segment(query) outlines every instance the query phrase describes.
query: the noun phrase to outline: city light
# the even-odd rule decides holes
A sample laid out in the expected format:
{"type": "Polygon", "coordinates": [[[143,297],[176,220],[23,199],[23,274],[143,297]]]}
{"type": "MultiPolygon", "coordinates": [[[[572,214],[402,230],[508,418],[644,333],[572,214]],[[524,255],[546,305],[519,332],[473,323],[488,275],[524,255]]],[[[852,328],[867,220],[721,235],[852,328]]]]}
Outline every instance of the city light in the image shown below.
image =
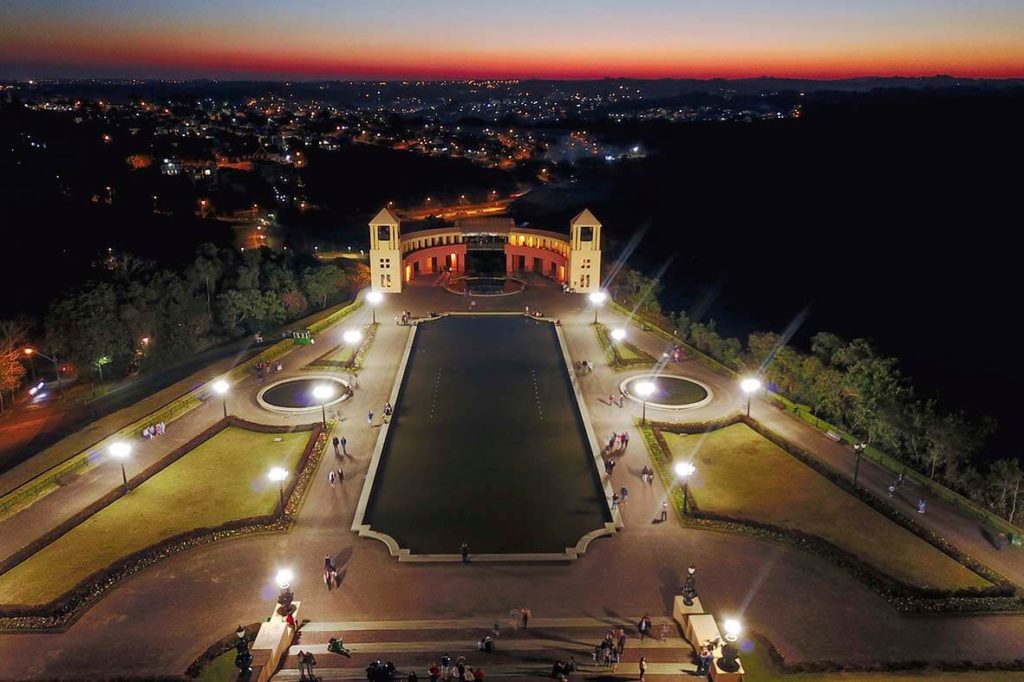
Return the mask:
{"type": "Polygon", "coordinates": [[[626,330],[621,328],[616,328],[611,331],[611,338],[615,341],[621,341],[625,339],[626,335],[626,330]]]}
{"type": "Polygon", "coordinates": [[[274,482],[280,482],[286,479],[288,474],[287,470],[281,467],[274,467],[269,471],[268,476],[269,479],[274,482]]]}
{"type": "Polygon", "coordinates": [[[344,342],[350,345],[354,345],[360,342],[363,338],[362,333],[358,330],[349,330],[343,333],[343,338],[344,342]]]}
{"type": "Polygon", "coordinates": [[[692,475],[696,470],[694,465],[689,462],[680,462],[675,465],[674,470],[677,476],[682,479],[685,479],[692,475]]]}
{"type": "Polygon", "coordinates": [[[222,379],[215,381],[212,385],[213,391],[219,395],[225,395],[229,390],[229,385],[227,381],[222,379]]]}
{"type": "Polygon", "coordinates": [[[746,416],[749,417],[751,412],[751,401],[753,394],[757,392],[763,386],[759,379],[752,377],[743,378],[740,383],[741,389],[747,396],[746,416]]]}
{"type": "Polygon", "coordinates": [[[285,590],[289,587],[294,577],[293,572],[288,569],[279,569],[275,577],[275,580],[280,589],[285,590]]]}
{"type": "Polygon", "coordinates": [[[727,641],[732,642],[736,641],[742,630],[742,626],[739,620],[733,619],[726,619],[723,623],[724,636],[727,641]]]}
{"type": "Polygon", "coordinates": [[[378,291],[372,291],[366,295],[366,301],[370,304],[372,313],[372,323],[376,325],[376,308],[383,300],[383,294],[378,291]]]}

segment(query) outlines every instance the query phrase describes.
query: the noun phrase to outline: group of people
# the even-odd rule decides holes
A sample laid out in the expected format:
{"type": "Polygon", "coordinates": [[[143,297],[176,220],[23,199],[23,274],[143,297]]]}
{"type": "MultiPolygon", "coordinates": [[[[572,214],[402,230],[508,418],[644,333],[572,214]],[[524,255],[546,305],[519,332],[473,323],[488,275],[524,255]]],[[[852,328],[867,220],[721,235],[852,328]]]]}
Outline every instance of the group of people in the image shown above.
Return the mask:
{"type": "Polygon", "coordinates": [[[557,680],[565,682],[569,680],[571,674],[577,670],[577,664],[574,656],[571,656],[569,661],[556,661],[553,665],[551,676],[557,680]]]}
{"type": "Polygon", "coordinates": [[[606,448],[606,451],[610,453],[621,450],[623,452],[627,449],[629,441],[629,436],[627,432],[620,433],[622,434],[614,433],[609,438],[606,448]]]}
{"type": "Polygon", "coordinates": [[[645,464],[641,471],[641,478],[643,482],[649,485],[653,485],[654,473],[653,468],[649,467],[645,464]]]}
{"type": "Polygon", "coordinates": [[[397,325],[401,326],[405,326],[409,325],[412,319],[411,311],[405,311],[403,310],[394,318],[397,325]]]}
{"type": "MultiPolygon", "coordinates": [[[[432,662],[428,668],[428,675],[431,682],[439,680],[451,680],[478,682],[484,680],[484,672],[482,668],[468,666],[467,659],[462,655],[453,662],[450,656],[446,653],[440,658],[439,662],[432,662]]],[[[416,680],[415,673],[410,673],[408,680],[416,680]]]]}
{"type": "Polygon", "coordinates": [[[592,372],[594,369],[594,364],[586,359],[582,361],[573,361],[574,369],[577,374],[586,374],[592,372]]]}
{"type": "Polygon", "coordinates": [[[162,420],[161,422],[147,426],[142,432],[142,437],[147,440],[157,436],[163,436],[166,432],[166,424],[162,420]]]}
{"type": "Polygon", "coordinates": [[[254,367],[257,378],[258,385],[263,385],[266,377],[270,372],[279,373],[283,371],[283,363],[279,361],[273,364],[265,361],[257,362],[254,367]]]}
{"type": "Polygon", "coordinates": [[[620,389],[618,396],[614,394],[609,394],[608,401],[609,406],[615,405],[620,408],[624,408],[624,401],[625,397],[624,393],[620,389]]]}
{"type": "Polygon", "coordinates": [[[326,587],[330,590],[334,587],[340,585],[339,576],[339,571],[329,555],[324,557],[324,580],[326,587]]]}
{"type": "Polygon", "coordinates": [[[313,681],[317,679],[313,669],[318,663],[312,653],[300,650],[297,655],[298,663],[300,674],[300,680],[307,681],[305,680],[313,681]]]}

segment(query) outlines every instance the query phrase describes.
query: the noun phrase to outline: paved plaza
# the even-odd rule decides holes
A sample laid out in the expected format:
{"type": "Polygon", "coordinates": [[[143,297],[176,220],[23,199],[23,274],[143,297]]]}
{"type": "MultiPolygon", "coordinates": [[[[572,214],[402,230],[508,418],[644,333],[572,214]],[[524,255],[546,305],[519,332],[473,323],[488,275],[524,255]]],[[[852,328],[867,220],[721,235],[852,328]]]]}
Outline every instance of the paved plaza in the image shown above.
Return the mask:
{"type": "MultiPolygon", "coordinates": [[[[572,361],[592,361],[596,370],[578,379],[597,438],[628,431],[632,441],[612,474],[611,488],[629,487],[629,502],[622,510],[623,528],[614,535],[594,541],[579,560],[555,564],[461,563],[409,564],[394,560],[383,543],[358,537],[350,528],[380,430],[367,426],[367,410],[380,414],[392,391],[411,328],[391,322],[402,309],[423,316],[429,311],[467,310],[469,301],[422,279],[399,295],[387,296],[376,314],[381,326],[359,374],[354,396],[327,411],[338,420],[333,434],[346,436],[348,454],[336,460],[346,471],[345,483],[332,488],[324,472],[335,456],[328,452],[291,531],[216,542],[164,560],[117,585],[64,633],[0,636],[0,679],[179,675],[208,646],[242,624],[265,620],[277,595],[272,576],[283,566],[294,570],[293,588],[308,622],[302,642],[323,647],[326,632],[348,628],[360,656],[382,652],[422,670],[440,655],[437,642],[457,645],[517,607],[531,608],[539,631],[574,642],[563,651],[582,651],[611,623],[630,624],[647,612],[658,622],[668,619],[687,564],[698,566],[698,585],[705,608],[718,616],[741,615],[747,629],[768,637],[791,661],[828,660],[856,663],[892,660],[1011,660],[1024,648],[1024,615],[916,618],[898,615],[881,596],[831,563],[790,547],[748,537],[683,528],[673,519],[656,523],[666,492],[659,481],[642,486],[639,471],[650,462],[634,423],[642,407],[628,399],[621,408],[606,399],[630,373],[611,372],[591,323],[595,314],[585,298],[532,280],[530,290],[514,296],[476,300],[479,312],[533,310],[560,321],[572,361]],[[340,568],[341,587],[328,592],[320,578],[325,554],[340,568]],[[418,649],[383,645],[388,641],[413,642],[423,640],[435,643],[418,649]],[[400,636],[384,634],[383,621],[406,623],[400,636]]],[[[21,511],[0,519],[0,558],[6,557],[120,483],[118,468],[101,464],[21,511]]],[[[1019,584],[1024,584],[1024,567],[1013,550],[996,551],[983,540],[976,523],[935,500],[920,521],[1019,584]]],[[[853,474],[853,455],[807,425],[755,398],[751,415],[844,474],[853,474]]],[[[714,401],[688,411],[647,413],[664,421],[705,420],[733,414],[747,404],[732,380],[688,359],[673,366],[673,373],[695,378],[712,389],[714,401]]],[[[217,399],[170,423],[167,437],[138,444],[133,466],[146,467],[223,416],[217,399]]],[[[319,337],[315,346],[298,347],[283,359],[284,376],[301,375],[301,367],[342,342],[343,331],[369,324],[371,311],[365,307],[319,337]]],[[[295,424],[318,420],[319,412],[293,416],[268,412],[257,405],[254,376],[232,388],[231,413],[262,424],[295,424]]],[[[682,679],[685,649],[674,629],[663,658],[653,653],[651,673],[682,679]]],[[[890,476],[868,461],[861,463],[860,482],[883,496],[890,476]]],[[[632,325],[629,341],[658,358],[666,344],[632,325]]],[[[556,649],[545,647],[533,663],[540,674],[549,671],[556,649]]],[[[522,658],[507,657],[495,662],[498,672],[522,665],[522,658]]],[[[532,651],[541,637],[519,633],[522,651],[532,651]]],[[[487,506],[491,499],[465,491],[467,504],[487,506]]],[[[910,510],[917,492],[909,489],[896,503],[910,510]]],[[[625,323],[608,309],[599,312],[603,324],[625,323]]],[[[0,477],[3,492],[12,487],[6,474],[0,477]]],[[[293,679],[294,664],[281,678],[293,679]]]]}

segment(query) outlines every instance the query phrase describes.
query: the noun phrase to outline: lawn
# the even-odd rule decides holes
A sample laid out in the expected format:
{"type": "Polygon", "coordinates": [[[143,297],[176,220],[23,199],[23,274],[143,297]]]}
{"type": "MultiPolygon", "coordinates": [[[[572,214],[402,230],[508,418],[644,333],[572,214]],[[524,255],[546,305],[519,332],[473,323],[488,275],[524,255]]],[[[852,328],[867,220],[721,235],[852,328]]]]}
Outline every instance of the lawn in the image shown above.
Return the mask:
{"type": "Polygon", "coordinates": [[[218,526],[229,521],[272,513],[277,507],[279,498],[277,486],[269,482],[266,475],[270,467],[281,466],[294,471],[311,432],[279,433],[258,433],[235,427],[228,427],[124,496],[100,511],[0,577],[0,604],[42,605],[50,602],[93,573],[109,566],[125,556],[190,530],[218,526]]]}
{"type": "Polygon", "coordinates": [[[675,460],[692,461],[698,469],[690,485],[690,492],[701,510],[802,531],[825,539],[892,577],[909,585],[944,590],[955,590],[990,587],[989,582],[840,488],[743,424],[737,424],[707,434],[687,435],[663,433],[675,460]]]}
{"type": "Polygon", "coordinates": [[[916,681],[939,682],[1024,682],[1024,673],[1009,671],[993,671],[949,672],[927,671],[886,672],[810,673],[789,674],[780,672],[771,662],[763,646],[755,643],[752,649],[741,654],[741,660],[747,678],[761,682],[912,682],[916,681]]]}

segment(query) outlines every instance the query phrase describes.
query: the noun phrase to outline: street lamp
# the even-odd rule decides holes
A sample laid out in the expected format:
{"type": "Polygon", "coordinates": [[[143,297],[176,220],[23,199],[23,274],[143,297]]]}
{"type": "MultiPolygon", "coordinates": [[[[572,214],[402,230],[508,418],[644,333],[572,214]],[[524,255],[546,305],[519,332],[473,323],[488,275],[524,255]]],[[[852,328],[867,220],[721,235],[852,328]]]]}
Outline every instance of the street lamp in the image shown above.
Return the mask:
{"type": "Polygon", "coordinates": [[[594,308],[594,324],[598,324],[598,312],[600,308],[605,302],[607,298],[607,294],[601,290],[596,292],[592,292],[589,296],[589,299],[594,308]]]}
{"type": "Polygon", "coordinates": [[[288,477],[288,471],[281,467],[273,467],[268,473],[268,478],[273,482],[279,482],[280,512],[281,518],[284,518],[285,510],[285,501],[283,491],[283,481],[288,477]]]}
{"type": "Polygon", "coordinates": [[[739,620],[735,619],[726,619],[723,623],[724,637],[727,642],[735,642],[742,631],[742,626],[739,620]]]}
{"type": "Polygon", "coordinates": [[[655,392],[656,388],[655,384],[651,381],[641,381],[636,384],[633,389],[635,393],[642,398],[642,424],[646,424],[646,404],[648,397],[655,392]]]}
{"type": "Polygon", "coordinates": [[[124,461],[129,457],[131,451],[131,445],[123,441],[114,441],[108,448],[109,454],[120,462],[123,480],[123,486],[127,491],[128,485],[124,461]]]}
{"type": "Polygon", "coordinates": [[[751,401],[752,395],[761,389],[762,384],[760,380],[752,377],[742,379],[740,385],[742,390],[747,396],[747,416],[750,417],[751,401]]]}
{"type": "Polygon", "coordinates": [[[695,583],[695,579],[694,575],[696,570],[694,566],[688,566],[687,571],[687,576],[681,591],[685,606],[693,606],[694,600],[698,595],[695,583]]]}
{"type": "Polygon", "coordinates": [[[348,366],[351,367],[354,365],[356,357],[356,348],[363,338],[362,333],[358,330],[353,329],[344,332],[343,339],[345,343],[352,347],[352,352],[348,361],[348,366]]]}
{"type": "Polygon", "coordinates": [[[738,650],[734,643],[742,631],[742,626],[739,620],[733,619],[728,619],[723,622],[724,638],[726,642],[721,651],[721,657],[717,662],[718,668],[726,672],[733,673],[738,671],[740,667],[738,659],[738,650]]]}
{"type": "Polygon", "coordinates": [[[24,354],[31,357],[34,353],[53,362],[57,377],[58,389],[62,394],[62,380],[60,368],[58,360],[54,357],[49,356],[33,348],[29,347],[24,349],[24,354]]]}
{"type": "Polygon", "coordinates": [[[366,301],[370,304],[372,313],[372,323],[376,325],[376,306],[382,302],[383,298],[383,294],[378,291],[372,291],[366,295],[366,301]]]}
{"type": "Polygon", "coordinates": [[[330,386],[326,384],[318,384],[313,389],[313,395],[316,400],[321,402],[322,412],[323,427],[327,428],[326,411],[326,403],[334,394],[334,389],[330,386]]]}
{"type": "Polygon", "coordinates": [[[853,480],[853,485],[856,490],[857,486],[859,472],[859,468],[862,455],[868,444],[865,442],[855,443],[853,447],[856,455],[855,470],[853,480]]]}
{"type": "Polygon", "coordinates": [[[626,335],[626,330],[622,328],[616,328],[611,331],[611,337],[614,341],[619,342],[625,339],[626,335]]]}
{"type": "Polygon", "coordinates": [[[216,381],[211,385],[214,392],[222,397],[223,401],[223,411],[224,417],[226,420],[228,416],[227,403],[227,396],[230,387],[227,381],[222,379],[216,381]]]}
{"type": "Polygon", "coordinates": [[[677,476],[683,483],[684,491],[684,505],[683,512],[684,514],[688,513],[688,485],[690,476],[695,472],[695,466],[689,462],[680,462],[675,465],[674,469],[677,476]]]}
{"type": "Polygon", "coordinates": [[[293,603],[294,595],[290,588],[290,583],[293,578],[293,574],[291,570],[287,569],[280,569],[276,575],[276,581],[280,590],[280,593],[277,601],[279,605],[277,612],[282,617],[286,616],[294,612],[296,608],[293,603]]]}

